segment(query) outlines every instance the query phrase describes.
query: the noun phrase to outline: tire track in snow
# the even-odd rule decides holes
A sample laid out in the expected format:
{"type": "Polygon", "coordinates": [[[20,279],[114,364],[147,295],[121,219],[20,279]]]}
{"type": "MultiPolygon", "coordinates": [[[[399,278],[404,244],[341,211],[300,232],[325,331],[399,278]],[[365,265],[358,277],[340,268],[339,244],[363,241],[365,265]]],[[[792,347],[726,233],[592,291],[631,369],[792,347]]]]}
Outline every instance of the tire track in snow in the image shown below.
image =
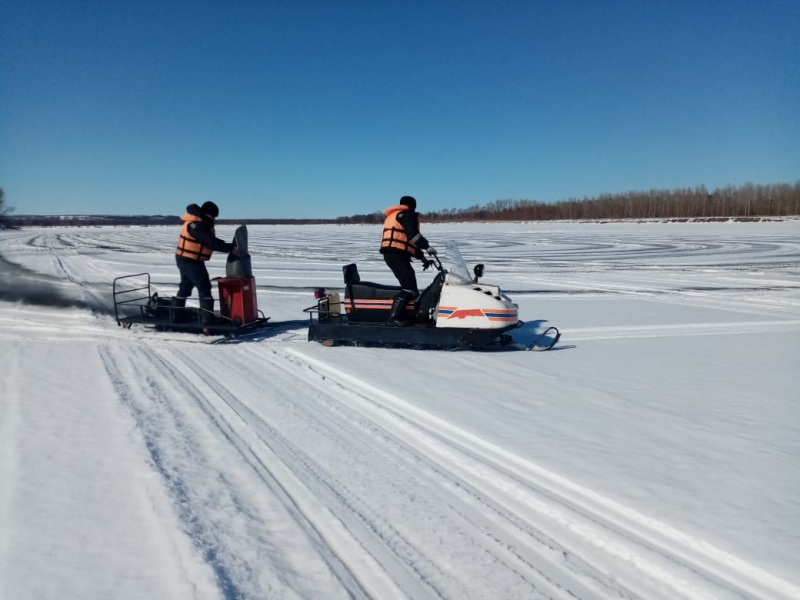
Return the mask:
{"type": "Polygon", "coordinates": [[[333,369],[295,349],[288,349],[283,352],[286,363],[315,374],[318,384],[343,390],[338,396],[417,449],[424,448],[423,454],[471,485],[479,494],[503,506],[521,522],[556,530],[549,536],[568,555],[585,561],[584,569],[594,557],[605,555],[609,560],[607,565],[596,565],[596,572],[607,568],[609,580],[620,586],[621,596],[626,584],[629,590],[648,598],[800,598],[799,588],[703,541],[650,518],[564,479],[411,406],[388,393],[333,369]],[[580,548],[588,544],[604,551],[590,553],[583,559],[580,548]]]}

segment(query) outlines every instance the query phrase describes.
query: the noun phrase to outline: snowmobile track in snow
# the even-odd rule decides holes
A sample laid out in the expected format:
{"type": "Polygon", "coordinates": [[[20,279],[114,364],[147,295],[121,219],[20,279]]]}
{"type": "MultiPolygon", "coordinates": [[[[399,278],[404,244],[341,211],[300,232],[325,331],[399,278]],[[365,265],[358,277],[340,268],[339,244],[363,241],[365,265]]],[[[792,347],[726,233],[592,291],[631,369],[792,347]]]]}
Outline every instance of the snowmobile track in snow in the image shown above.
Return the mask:
{"type": "Polygon", "coordinates": [[[629,326],[570,328],[565,336],[569,338],[569,342],[595,340],[674,337],[720,335],[756,334],[800,331],[800,320],[790,320],[786,321],[766,321],[715,323],[707,323],[664,325],[629,326]]]}
{"type": "MultiPolygon", "coordinates": [[[[389,432],[419,455],[433,461],[432,467],[458,488],[465,483],[474,499],[508,523],[505,529],[520,542],[527,536],[561,554],[568,569],[613,593],[626,597],[683,597],[692,598],[721,596],[763,598],[796,597],[798,590],[789,584],[721,550],[564,479],[409,405],[392,395],[338,371],[292,348],[279,354],[296,368],[317,373],[316,383],[326,388],[337,387],[340,391],[336,396],[389,432]],[[586,543],[599,547],[619,563],[608,573],[602,565],[591,565],[581,557],[580,546],[586,543]]],[[[564,572],[546,574],[583,599],[587,590],[574,589],[575,582],[563,581],[564,572]]]]}
{"type": "Polygon", "coordinates": [[[136,421],[153,465],[172,493],[178,517],[216,575],[224,598],[256,597],[266,591],[262,580],[267,573],[271,592],[281,592],[281,571],[293,568],[279,552],[275,530],[292,530],[314,549],[340,592],[355,598],[463,598],[500,589],[506,598],[795,598],[800,590],[744,561],[563,478],[407,403],[398,397],[304,354],[297,347],[244,345],[211,357],[186,346],[179,350],[130,344],[123,348],[104,346],[101,355],[113,385],[136,421]],[[234,531],[243,531],[268,550],[260,560],[238,555],[234,531]],[[227,376],[251,382],[246,398],[228,393],[227,376]],[[405,514],[406,501],[424,505],[425,523],[418,523],[420,510],[405,514]],[[460,572],[457,565],[462,554],[475,572],[460,572]],[[212,376],[203,361],[213,360],[222,376],[212,376]],[[185,464],[198,466],[189,472],[180,469],[185,464]],[[239,457],[226,465],[222,456],[239,457]],[[314,435],[313,448],[303,442],[314,435]]]}
{"type": "MultiPolygon", "coordinates": [[[[297,446],[289,441],[249,408],[219,388],[219,383],[206,379],[207,384],[213,387],[225,404],[239,416],[249,429],[256,429],[258,440],[248,446],[252,452],[258,445],[267,445],[291,470],[310,489],[307,494],[310,505],[293,498],[308,520],[313,521],[320,500],[345,526],[348,536],[332,535],[325,523],[329,519],[316,519],[315,530],[326,532],[325,539],[334,549],[352,554],[352,547],[363,547],[368,553],[360,562],[378,560],[378,570],[386,569],[391,579],[402,581],[402,593],[393,585],[388,589],[379,587],[373,582],[367,586],[373,590],[369,597],[381,598],[398,595],[405,597],[451,597],[436,582],[443,577],[433,555],[418,547],[355,494],[351,493],[297,446]]],[[[315,420],[317,428],[329,430],[341,440],[355,438],[360,448],[357,454],[375,451],[376,436],[393,447],[391,454],[381,463],[408,473],[405,477],[414,483],[410,468],[419,468],[419,462],[428,463],[427,469],[436,478],[427,493],[447,502],[450,514],[442,513],[442,517],[455,522],[475,540],[483,539],[492,543],[480,550],[491,554],[527,587],[527,598],[532,594],[544,598],[567,598],[566,589],[559,581],[565,581],[564,574],[552,573],[552,569],[531,562],[513,549],[514,540],[486,540],[486,533],[474,524],[486,520],[480,514],[480,508],[465,505],[457,508],[447,494],[441,499],[441,479],[452,480],[453,476],[400,440],[394,439],[371,421],[361,419],[367,437],[359,440],[352,429],[352,413],[333,418],[334,412],[341,412],[336,399],[329,396],[333,390],[337,397],[342,391],[323,385],[320,390],[324,395],[320,398],[329,404],[319,417],[320,402],[306,402],[303,396],[295,398],[296,403],[307,405],[305,418],[315,420]]],[[[579,589],[581,597],[594,597],[594,592],[568,576],[569,587],[579,589]]],[[[292,367],[288,369],[284,359],[270,361],[293,379],[298,375],[292,367]]],[[[547,553],[559,552],[550,547],[548,539],[542,541],[547,553]]],[[[361,568],[360,579],[374,579],[374,573],[366,574],[361,568]]],[[[185,361],[196,375],[203,371],[197,366],[185,361]]],[[[458,481],[453,488],[457,492],[465,485],[458,481]]]]}

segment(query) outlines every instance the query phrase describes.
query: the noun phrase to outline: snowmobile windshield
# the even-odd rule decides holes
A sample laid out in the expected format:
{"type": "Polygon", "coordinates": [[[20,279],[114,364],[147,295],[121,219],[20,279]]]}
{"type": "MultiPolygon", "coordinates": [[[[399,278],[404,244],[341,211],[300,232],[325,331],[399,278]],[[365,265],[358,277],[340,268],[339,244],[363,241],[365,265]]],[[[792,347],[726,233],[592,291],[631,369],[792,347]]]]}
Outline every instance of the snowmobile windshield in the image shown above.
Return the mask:
{"type": "Polygon", "coordinates": [[[472,282],[472,277],[459,249],[457,242],[451,240],[446,243],[446,256],[444,261],[444,267],[448,272],[449,276],[457,280],[461,283],[467,284],[472,282]]]}

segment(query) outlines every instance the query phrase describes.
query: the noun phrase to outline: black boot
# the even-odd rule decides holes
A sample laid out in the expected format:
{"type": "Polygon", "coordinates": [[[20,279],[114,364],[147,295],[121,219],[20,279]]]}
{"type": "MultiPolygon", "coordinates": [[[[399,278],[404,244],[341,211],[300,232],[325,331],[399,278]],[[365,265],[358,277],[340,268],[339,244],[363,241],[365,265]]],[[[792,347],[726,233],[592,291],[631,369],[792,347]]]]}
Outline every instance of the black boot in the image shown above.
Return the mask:
{"type": "Polygon", "coordinates": [[[214,298],[204,298],[199,301],[200,307],[199,314],[200,322],[203,326],[207,326],[213,323],[214,317],[214,298]]]}
{"type": "Polygon", "coordinates": [[[412,293],[402,290],[394,299],[390,315],[385,325],[399,327],[412,325],[410,321],[404,319],[404,312],[408,304],[413,297],[412,293]]]}
{"type": "Polygon", "coordinates": [[[171,300],[170,321],[173,323],[178,323],[187,321],[185,307],[186,299],[173,296],[171,300]]]}

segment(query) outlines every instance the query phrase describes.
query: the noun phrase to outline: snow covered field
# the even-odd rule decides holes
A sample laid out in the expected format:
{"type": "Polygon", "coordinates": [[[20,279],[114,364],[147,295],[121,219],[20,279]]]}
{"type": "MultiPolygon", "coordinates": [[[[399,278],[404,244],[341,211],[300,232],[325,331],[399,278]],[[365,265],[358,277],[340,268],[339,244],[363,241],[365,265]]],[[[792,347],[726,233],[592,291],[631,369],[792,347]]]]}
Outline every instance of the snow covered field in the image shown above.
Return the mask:
{"type": "MultiPolygon", "coordinates": [[[[422,227],[435,246],[457,239],[467,261],[486,263],[485,283],[496,283],[519,303],[522,320],[560,327],[562,342],[551,352],[451,352],[329,347],[307,342],[303,328],[238,344],[210,345],[191,335],[120,329],[109,314],[112,278],[147,271],[162,296],[174,293],[178,279],[172,253],[179,228],[64,228],[0,232],[0,598],[14,599],[535,598],[800,598],[800,221],[755,223],[602,223],[466,224],[422,227]]],[[[261,309],[274,319],[301,319],[316,286],[341,290],[341,266],[355,260],[364,280],[394,283],[376,250],[377,228],[362,226],[250,226],[249,233],[261,309]]],[[[210,263],[211,277],[224,275],[224,255],[210,263]]],[[[229,240],[234,227],[220,227],[217,233],[229,240]]]]}

